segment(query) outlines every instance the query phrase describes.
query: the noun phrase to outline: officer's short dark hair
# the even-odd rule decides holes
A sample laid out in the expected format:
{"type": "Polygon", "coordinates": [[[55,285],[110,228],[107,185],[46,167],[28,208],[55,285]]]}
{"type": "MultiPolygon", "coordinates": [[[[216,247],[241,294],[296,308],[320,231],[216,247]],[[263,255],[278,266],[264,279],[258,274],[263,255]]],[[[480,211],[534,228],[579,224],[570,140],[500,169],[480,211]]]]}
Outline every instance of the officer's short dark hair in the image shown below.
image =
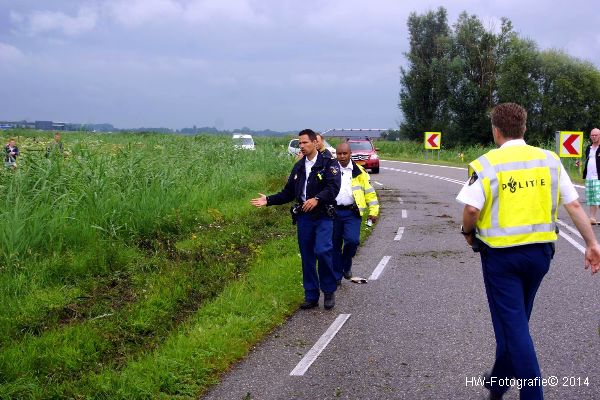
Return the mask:
{"type": "Polygon", "coordinates": [[[525,109],[516,103],[503,103],[494,107],[490,113],[492,125],[499,129],[504,137],[508,138],[517,139],[523,137],[526,129],[527,113],[525,109]]]}
{"type": "Polygon", "coordinates": [[[310,140],[313,141],[317,140],[317,133],[310,129],[305,129],[301,131],[300,131],[298,135],[298,136],[307,135],[308,135],[310,140]]]}

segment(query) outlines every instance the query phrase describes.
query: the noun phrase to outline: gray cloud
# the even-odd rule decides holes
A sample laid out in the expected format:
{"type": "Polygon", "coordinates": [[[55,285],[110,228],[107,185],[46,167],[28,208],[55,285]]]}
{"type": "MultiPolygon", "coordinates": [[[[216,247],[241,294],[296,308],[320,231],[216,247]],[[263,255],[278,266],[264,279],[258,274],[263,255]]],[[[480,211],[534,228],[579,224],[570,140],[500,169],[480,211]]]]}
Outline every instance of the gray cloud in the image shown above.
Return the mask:
{"type": "MultiPolygon", "coordinates": [[[[252,128],[297,129],[308,126],[320,129],[331,127],[395,127],[398,117],[399,66],[405,63],[403,52],[408,50],[406,21],[411,11],[422,12],[437,8],[439,4],[416,2],[409,4],[392,0],[271,1],[245,0],[122,0],[84,1],[66,0],[40,3],[32,0],[4,1],[0,7],[0,85],[12,96],[0,98],[0,119],[46,119],[85,122],[111,122],[120,127],[213,125],[218,120],[226,129],[247,126],[252,128]]],[[[600,36],[594,26],[600,26],[600,18],[593,1],[576,0],[564,5],[537,1],[505,0],[501,2],[457,1],[444,1],[452,24],[462,10],[477,15],[492,28],[505,16],[512,20],[516,30],[537,42],[541,48],[558,48],[600,66],[600,36]]]]}
{"type": "Polygon", "coordinates": [[[59,32],[68,35],[76,35],[88,31],[93,30],[96,24],[97,14],[95,10],[91,8],[84,7],[79,9],[77,15],[73,16],[68,15],[62,12],[50,11],[35,11],[27,15],[23,15],[17,12],[11,12],[11,18],[14,23],[18,25],[23,24],[25,27],[25,32],[33,36],[43,34],[50,32],[59,32]]]}

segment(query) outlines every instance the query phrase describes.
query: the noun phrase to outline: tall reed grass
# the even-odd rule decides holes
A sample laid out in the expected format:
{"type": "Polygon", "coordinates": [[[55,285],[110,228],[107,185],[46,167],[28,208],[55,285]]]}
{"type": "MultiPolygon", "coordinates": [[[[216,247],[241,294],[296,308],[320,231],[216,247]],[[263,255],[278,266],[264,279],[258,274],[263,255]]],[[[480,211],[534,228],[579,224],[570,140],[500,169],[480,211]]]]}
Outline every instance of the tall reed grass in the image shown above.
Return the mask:
{"type": "Polygon", "coordinates": [[[116,135],[63,134],[67,156],[44,157],[45,144],[50,138],[40,138],[38,132],[14,132],[22,152],[17,169],[0,171],[0,292],[0,398],[64,396],[66,392],[94,396],[93,388],[85,388],[85,376],[99,370],[118,371],[139,355],[156,348],[205,303],[219,294],[230,283],[242,278],[265,242],[293,236],[284,208],[258,211],[249,206],[249,199],[259,192],[279,190],[294,161],[285,154],[287,140],[257,140],[257,151],[234,150],[230,137],[204,136],[191,137],[122,134],[116,135]]]}

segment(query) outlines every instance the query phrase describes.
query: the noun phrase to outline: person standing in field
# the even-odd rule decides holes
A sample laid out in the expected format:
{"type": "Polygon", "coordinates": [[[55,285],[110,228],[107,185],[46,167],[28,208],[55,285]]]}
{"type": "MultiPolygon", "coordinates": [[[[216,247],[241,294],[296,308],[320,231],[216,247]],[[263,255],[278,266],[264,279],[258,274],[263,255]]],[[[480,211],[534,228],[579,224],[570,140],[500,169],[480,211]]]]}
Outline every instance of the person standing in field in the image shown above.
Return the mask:
{"type": "Polygon", "coordinates": [[[16,146],[16,142],[14,138],[10,138],[9,141],[5,147],[5,167],[7,168],[16,169],[17,163],[16,165],[16,160],[20,153],[18,147],[16,146]]]}
{"type": "Polygon", "coordinates": [[[342,278],[352,279],[352,260],[360,243],[360,228],[363,214],[368,211],[368,219],[371,223],[376,222],[379,212],[379,205],[375,189],[370,185],[368,173],[363,168],[352,161],[351,156],[351,149],[349,143],[340,143],[336,149],[336,155],[342,175],[340,190],[336,198],[336,216],[334,222],[333,240],[334,252],[334,268],[337,284],[341,285],[342,278]]]}
{"type": "Polygon", "coordinates": [[[495,362],[491,371],[485,378],[485,386],[489,391],[490,399],[501,399],[510,386],[510,379],[515,378],[531,383],[520,388],[520,400],[543,399],[540,369],[528,325],[537,291],[550,266],[554,253],[554,243],[557,239],[558,205],[562,203],[586,244],[584,259],[585,268],[591,267],[592,274],[600,271],[600,248],[585,212],[577,199],[578,195],[558,156],[553,152],[527,145],[524,140],[527,112],[514,102],[497,105],[491,112],[492,137],[499,148],[490,151],[469,164],[469,178],[456,198],[464,205],[461,232],[468,244],[480,251],[483,277],[496,340],[495,362]]]}
{"type": "Polygon", "coordinates": [[[333,269],[333,247],[332,243],[333,227],[333,221],[335,210],[335,199],[340,189],[340,171],[337,161],[323,156],[317,149],[317,137],[315,132],[309,129],[299,131],[299,143],[303,158],[296,162],[282,191],[276,194],[267,196],[259,192],[260,197],[251,200],[251,204],[257,207],[280,205],[296,200],[296,205],[292,207],[292,217],[297,226],[298,241],[302,262],[303,284],[305,295],[305,300],[300,307],[306,309],[317,308],[321,290],[324,294],[324,309],[332,309],[335,305],[335,292],[337,287],[333,269]]]}
{"type": "Polygon", "coordinates": [[[592,226],[597,224],[597,213],[600,202],[600,129],[595,128],[590,131],[590,139],[591,143],[585,148],[585,164],[583,170],[583,178],[585,181],[586,202],[589,207],[589,220],[592,226]]]}
{"type": "Polygon", "coordinates": [[[49,157],[54,154],[57,154],[62,156],[64,152],[63,142],[61,140],[61,135],[58,131],[54,135],[54,139],[48,145],[46,149],[46,155],[45,153],[46,158],[50,158],[49,157]]]}

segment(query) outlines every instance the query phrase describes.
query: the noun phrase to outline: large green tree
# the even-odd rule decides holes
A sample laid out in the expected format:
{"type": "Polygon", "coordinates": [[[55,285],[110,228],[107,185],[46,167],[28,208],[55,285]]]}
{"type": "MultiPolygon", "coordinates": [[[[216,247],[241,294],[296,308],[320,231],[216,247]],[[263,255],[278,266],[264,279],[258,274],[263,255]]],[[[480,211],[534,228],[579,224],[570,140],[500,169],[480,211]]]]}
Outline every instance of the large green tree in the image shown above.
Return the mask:
{"type": "Polygon", "coordinates": [[[595,66],[554,50],[540,52],[534,41],[518,38],[509,19],[502,19],[498,29],[486,29],[477,16],[463,12],[451,29],[448,25],[446,10],[441,7],[436,11],[431,11],[422,15],[412,13],[408,20],[410,51],[405,54],[409,64],[401,70],[400,106],[404,117],[400,127],[401,136],[413,139],[421,139],[424,131],[439,130],[446,133],[444,143],[488,143],[491,139],[488,113],[493,106],[501,102],[517,102],[528,110],[528,140],[537,143],[553,140],[555,130],[589,130],[595,126],[600,126],[600,73],[595,66]]]}
{"type": "Polygon", "coordinates": [[[544,137],[540,135],[542,123],[540,106],[541,96],[539,89],[539,85],[541,74],[541,60],[535,43],[531,40],[524,40],[514,36],[507,43],[507,53],[503,62],[500,66],[498,72],[496,92],[498,103],[507,102],[515,102],[523,106],[528,112],[528,140],[542,141],[544,137]]]}
{"type": "Polygon", "coordinates": [[[496,95],[495,91],[498,71],[507,56],[508,42],[514,35],[511,22],[504,18],[497,34],[485,28],[480,20],[475,16],[463,12],[454,26],[452,53],[453,65],[452,74],[448,76],[450,90],[449,107],[451,122],[447,129],[449,134],[448,139],[452,142],[484,142],[490,139],[490,124],[487,114],[496,101],[496,95]]]}
{"type": "Polygon", "coordinates": [[[540,66],[539,89],[541,101],[539,106],[541,122],[537,132],[545,138],[552,138],[555,131],[560,130],[580,130],[589,131],[593,126],[597,126],[600,121],[600,72],[590,63],[578,60],[560,51],[551,50],[540,53],[540,66]]]}
{"type": "Polygon", "coordinates": [[[410,50],[406,55],[408,62],[407,68],[401,68],[401,86],[399,106],[403,112],[404,120],[400,128],[403,136],[413,139],[422,138],[423,132],[430,130],[442,130],[448,123],[448,100],[450,94],[446,77],[449,71],[450,60],[449,56],[450,38],[450,29],[447,23],[447,11],[441,7],[436,11],[431,11],[423,15],[411,13],[408,19],[408,27],[410,39],[410,50]]]}

